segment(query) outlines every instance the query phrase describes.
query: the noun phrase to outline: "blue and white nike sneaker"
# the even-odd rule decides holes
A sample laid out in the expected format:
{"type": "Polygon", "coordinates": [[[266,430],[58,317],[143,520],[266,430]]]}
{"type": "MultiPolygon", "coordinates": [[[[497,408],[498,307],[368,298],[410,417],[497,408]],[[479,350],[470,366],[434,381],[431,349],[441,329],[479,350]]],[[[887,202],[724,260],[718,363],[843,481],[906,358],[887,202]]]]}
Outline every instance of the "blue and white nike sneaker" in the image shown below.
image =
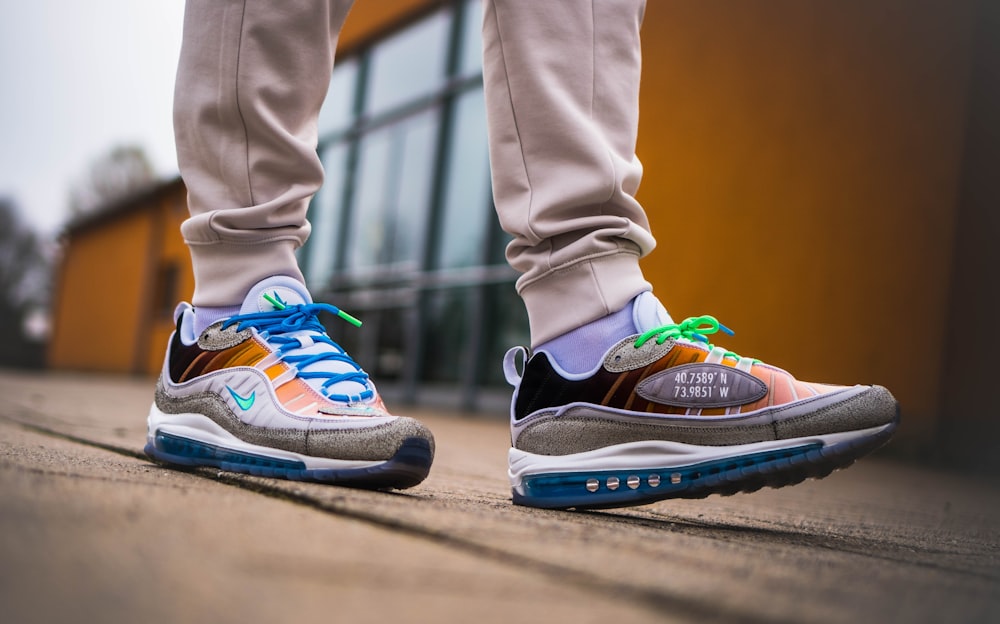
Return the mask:
{"type": "Polygon", "coordinates": [[[329,336],[316,315],[324,310],[358,325],[358,321],[331,305],[313,303],[307,289],[295,279],[274,276],[257,284],[246,297],[239,314],[208,327],[201,335],[193,335],[194,308],[182,303],[176,313],[177,330],[172,335],[148,420],[147,454],[156,461],[182,466],[210,466],[238,473],[377,489],[412,487],[425,479],[434,458],[434,438],[420,421],[389,414],[367,374],[329,336]]]}

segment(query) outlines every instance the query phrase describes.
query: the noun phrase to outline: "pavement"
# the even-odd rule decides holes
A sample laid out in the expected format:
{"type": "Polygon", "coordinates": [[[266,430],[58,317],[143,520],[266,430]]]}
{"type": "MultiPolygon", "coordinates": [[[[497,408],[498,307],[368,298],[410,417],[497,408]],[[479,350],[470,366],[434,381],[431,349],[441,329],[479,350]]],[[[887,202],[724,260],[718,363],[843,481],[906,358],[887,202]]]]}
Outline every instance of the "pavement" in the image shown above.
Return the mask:
{"type": "Polygon", "coordinates": [[[512,506],[506,476],[507,427],[501,418],[412,410],[436,432],[438,454],[429,479],[410,491],[385,493],[226,474],[207,469],[179,471],[151,463],[141,452],[153,382],[145,379],[58,373],[34,374],[0,371],[0,621],[11,622],[475,622],[993,622],[1000,619],[1000,482],[871,457],[825,479],[778,490],[597,512],[549,511],[512,506]]]}

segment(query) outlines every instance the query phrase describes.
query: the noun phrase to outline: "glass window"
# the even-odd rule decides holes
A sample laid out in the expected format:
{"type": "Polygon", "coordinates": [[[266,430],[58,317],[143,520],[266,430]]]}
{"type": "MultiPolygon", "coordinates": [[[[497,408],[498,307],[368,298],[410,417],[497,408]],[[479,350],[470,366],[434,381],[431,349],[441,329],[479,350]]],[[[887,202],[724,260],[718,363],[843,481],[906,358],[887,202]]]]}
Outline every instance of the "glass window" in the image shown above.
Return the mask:
{"type": "Polygon", "coordinates": [[[478,0],[469,0],[463,8],[463,15],[461,48],[461,56],[459,62],[459,73],[462,78],[478,73],[482,70],[482,2],[478,0]]]}
{"type": "Polygon", "coordinates": [[[355,57],[342,62],[338,61],[333,72],[329,90],[319,114],[319,132],[320,136],[344,130],[350,126],[354,120],[354,110],[359,62],[355,57]]]}
{"type": "Polygon", "coordinates": [[[352,305],[349,312],[363,321],[362,328],[356,328],[325,312],[320,316],[331,338],[336,342],[378,382],[398,380],[405,374],[408,360],[405,355],[410,346],[411,337],[408,328],[412,326],[409,317],[412,313],[412,308],[395,306],[379,308],[352,305]]]}
{"type": "Polygon", "coordinates": [[[463,357],[464,347],[470,334],[469,313],[472,303],[471,297],[475,292],[470,288],[451,288],[429,292],[427,299],[425,326],[425,349],[420,374],[421,381],[432,382],[456,382],[461,379],[466,358],[463,357]]]}
{"type": "MultiPolygon", "coordinates": [[[[512,283],[468,283],[471,273],[433,270],[503,264],[503,245],[510,238],[501,231],[492,207],[484,99],[479,79],[482,69],[481,31],[482,8],[479,0],[455,0],[386,38],[368,42],[365,52],[337,62],[319,119],[320,152],[327,179],[311,205],[312,237],[301,253],[309,286],[320,295],[346,307],[365,321],[361,331],[335,320],[327,324],[333,337],[378,379],[410,383],[415,375],[420,384],[504,384],[500,362],[507,347],[528,342],[527,319],[512,283]],[[438,145],[444,122],[448,124],[447,145],[438,145]],[[354,110],[363,91],[363,110],[354,110]],[[426,249],[429,240],[435,241],[436,249],[426,249]],[[431,237],[430,224],[438,229],[431,237]]],[[[475,391],[467,385],[462,396],[472,397],[475,391]]]]}
{"type": "Polygon", "coordinates": [[[487,221],[493,218],[490,199],[490,182],[484,100],[482,90],[476,90],[464,94],[456,103],[453,131],[451,137],[450,160],[445,180],[445,189],[441,221],[441,234],[436,252],[436,263],[438,267],[452,268],[484,264],[484,250],[487,240],[487,221]]]}
{"type": "Polygon", "coordinates": [[[383,131],[371,133],[365,136],[361,143],[357,182],[357,194],[353,207],[350,232],[348,265],[352,268],[373,266],[378,263],[381,250],[386,247],[385,232],[385,213],[389,211],[387,205],[391,199],[391,180],[389,176],[393,167],[391,146],[392,138],[391,128],[383,131]]]}
{"type": "Polygon", "coordinates": [[[403,376],[406,368],[406,330],[408,326],[406,320],[407,309],[391,308],[377,312],[377,338],[375,342],[376,356],[374,360],[374,371],[370,371],[376,379],[389,380],[397,380],[403,376]]]}
{"type": "Polygon", "coordinates": [[[482,321],[487,329],[484,333],[484,347],[479,355],[481,369],[483,373],[482,385],[507,387],[502,367],[503,356],[510,347],[517,345],[529,346],[530,342],[528,319],[523,302],[517,294],[513,283],[502,283],[486,287],[485,317],[482,321]]]}
{"type": "Polygon", "coordinates": [[[398,172],[399,184],[391,241],[390,262],[415,268],[421,264],[425,248],[425,240],[430,218],[430,199],[437,151],[440,115],[438,110],[432,110],[413,118],[407,125],[406,134],[400,150],[402,161],[398,172]]]}
{"type": "MultiPolygon", "coordinates": [[[[372,359],[366,349],[370,347],[364,340],[370,336],[372,322],[371,315],[355,307],[345,310],[363,321],[363,328],[358,328],[325,311],[321,311],[319,315],[322,323],[327,329],[329,336],[357,362],[361,362],[367,371],[367,365],[372,359]]],[[[335,295],[329,301],[335,305],[344,305],[343,301],[338,301],[339,297],[335,295]]]]}
{"type": "Polygon", "coordinates": [[[303,251],[306,255],[306,280],[311,289],[326,287],[335,270],[336,253],[342,217],[342,204],[347,162],[348,144],[342,142],[333,145],[322,152],[322,162],[326,174],[324,183],[311,204],[310,218],[312,232],[303,251]]]}
{"type": "MultiPolygon", "coordinates": [[[[503,230],[499,223],[499,219],[494,216],[492,222],[491,242],[488,263],[491,264],[506,264],[506,246],[513,240],[512,236],[503,230]]],[[[494,206],[491,200],[490,207],[494,206]]]]}
{"type": "Polygon", "coordinates": [[[451,11],[440,11],[381,43],[372,50],[370,61],[370,77],[367,112],[371,114],[377,114],[431,93],[439,88],[445,75],[451,16],[451,11]]]}
{"type": "Polygon", "coordinates": [[[180,266],[174,261],[165,261],[158,266],[156,277],[156,284],[154,292],[154,313],[162,319],[171,319],[176,303],[180,299],[179,290],[181,271],[180,266]]]}
{"type": "Polygon", "coordinates": [[[354,207],[349,248],[349,267],[366,268],[380,265],[395,270],[414,270],[419,266],[429,214],[429,204],[438,122],[437,110],[432,110],[370,133],[361,140],[356,203],[354,207]]]}

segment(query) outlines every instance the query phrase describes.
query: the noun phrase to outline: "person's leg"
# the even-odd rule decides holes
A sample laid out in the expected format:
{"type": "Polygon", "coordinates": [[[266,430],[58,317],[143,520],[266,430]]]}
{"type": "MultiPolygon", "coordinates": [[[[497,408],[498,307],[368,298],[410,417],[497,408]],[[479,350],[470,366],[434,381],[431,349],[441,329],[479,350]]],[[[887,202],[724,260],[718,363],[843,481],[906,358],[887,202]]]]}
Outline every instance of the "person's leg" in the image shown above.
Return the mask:
{"type": "Polygon", "coordinates": [[[519,347],[507,352],[505,374],[512,385],[510,475],[515,503],[543,507],[613,507],[785,485],[825,475],[886,442],[898,421],[897,402],[883,387],[846,387],[804,383],[781,370],[710,345],[705,338],[721,329],[714,317],[697,317],[675,324],[649,290],[637,261],[654,246],[645,215],[633,197],[642,171],[634,153],[637,130],[640,63],[639,28],[643,10],[642,0],[580,1],[486,0],[484,14],[484,77],[495,201],[502,226],[515,238],[508,248],[508,261],[522,274],[516,285],[528,309],[533,353],[519,347]]]}
{"type": "Polygon", "coordinates": [[[303,281],[294,253],[307,239],[310,227],[305,217],[309,200],[323,182],[323,171],[316,151],[318,114],[329,85],[338,33],[353,2],[263,2],[252,0],[225,0],[208,2],[188,1],[185,14],[184,35],[175,88],[174,123],[179,168],[188,190],[191,217],[182,225],[182,233],[191,251],[196,287],[193,302],[198,307],[238,306],[252,286],[267,276],[283,275],[303,281]]]}
{"type": "Polygon", "coordinates": [[[587,323],[623,309],[638,294],[649,289],[637,261],[655,247],[645,213],[634,197],[643,171],[635,153],[640,72],[639,28],[644,8],[644,0],[605,2],[535,2],[531,0],[487,0],[484,7],[484,78],[495,203],[502,227],[514,237],[507,250],[508,262],[522,274],[516,285],[528,311],[532,346],[536,346],[587,323]]]}
{"type": "Polygon", "coordinates": [[[209,465],[239,472],[368,487],[410,487],[425,478],[433,457],[433,437],[418,421],[389,415],[368,375],[327,334],[317,315],[323,310],[353,321],[333,306],[312,303],[293,253],[308,238],[307,203],[324,179],[317,148],[317,118],[330,81],[337,36],[352,2],[301,0],[188,0],[175,97],[175,128],[180,170],[188,190],[191,216],[181,228],[193,258],[196,308],[181,304],[150,414],[146,452],[156,460],[183,465],[209,465]]]}

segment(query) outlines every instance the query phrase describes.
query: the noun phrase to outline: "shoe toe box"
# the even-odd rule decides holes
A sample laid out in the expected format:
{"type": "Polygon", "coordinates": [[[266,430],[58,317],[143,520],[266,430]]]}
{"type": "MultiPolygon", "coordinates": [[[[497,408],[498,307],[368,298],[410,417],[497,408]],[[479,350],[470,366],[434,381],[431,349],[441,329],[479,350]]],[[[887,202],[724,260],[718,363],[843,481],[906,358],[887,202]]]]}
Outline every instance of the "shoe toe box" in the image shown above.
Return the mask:
{"type": "Polygon", "coordinates": [[[433,435],[427,427],[415,419],[406,417],[393,417],[386,422],[370,426],[330,428],[311,428],[307,435],[306,452],[313,456],[365,461],[382,461],[392,458],[408,441],[419,440],[426,444],[433,456],[435,445],[433,435]]]}
{"type": "Polygon", "coordinates": [[[783,439],[861,430],[883,426],[896,421],[899,416],[898,402],[888,390],[881,386],[857,387],[858,391],[843,390],[848,396],[842,400],[828,404],[822,408],[786,418],[776,418],[774,425],[778,439],[783,439]]]}

